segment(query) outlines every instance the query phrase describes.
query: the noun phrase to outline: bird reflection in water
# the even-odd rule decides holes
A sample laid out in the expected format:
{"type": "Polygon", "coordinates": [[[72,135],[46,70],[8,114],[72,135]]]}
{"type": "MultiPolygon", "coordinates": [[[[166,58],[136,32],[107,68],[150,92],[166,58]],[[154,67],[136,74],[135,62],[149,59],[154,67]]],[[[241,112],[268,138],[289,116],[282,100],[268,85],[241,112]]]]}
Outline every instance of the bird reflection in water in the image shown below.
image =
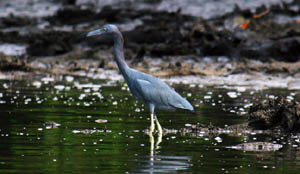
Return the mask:
{"type": "Polygon", "coordinates": [[[152,174],[157,173],[175,173],[179,171],[183,171],[188,170],[191,165],[190,163],[191,159],[191,157],[187,156],[175,156],[169,155],[171,156],[162,155],[158,154],[163,150],[163,147],[159,145],[162,141],[162,135],[158,134],[158,136],[156,137],[152,136],[154,135],[149,135],[150,139],[150,150],[149,155],[140,157],[138,160],[141,163],[138,168],[134,171],[131,173],[148,173],[152,174]]]}

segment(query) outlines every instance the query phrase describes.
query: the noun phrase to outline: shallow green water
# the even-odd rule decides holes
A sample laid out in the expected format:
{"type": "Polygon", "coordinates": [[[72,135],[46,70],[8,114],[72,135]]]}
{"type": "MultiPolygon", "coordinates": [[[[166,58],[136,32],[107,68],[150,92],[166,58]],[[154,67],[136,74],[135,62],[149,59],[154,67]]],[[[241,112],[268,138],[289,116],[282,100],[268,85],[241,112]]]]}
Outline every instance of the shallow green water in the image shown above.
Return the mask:
{"type": "Polygon", "coordinates": [[[228,89],[217,87],[201,88],[197,86],[175,85],[176,90],[191,101],[195,108],[195,113],[183,111],[172,112],[158,111],[157,114],[163,127],[173,131],[163,135],[161,144],[156,145],[159,138],[156,134],[152,140],[145,132],[150,125],[148,109],[142,106],[142,102],[137,102],[122,84],[110,84],[104,81],[89,81],[81,79],[68,82],[62,82],[63,78],[56,80],[50,78],[41,80],[11,81],[0,81],[0,173],[178,173],[292,173],[296,173],[300,168],[299,136],[274,135],[261,133],[230,133],[208,134],[204,132],[197,134],[188,133],[183,131],[184,128],[189,128],[189,124],[210,124],[221,127],[244,123],[248,117],[243,106],[254,98],[262,98],[272,95],[282,95],[300,99],[297,91],[275,90],[257,91],[228,89]],[[263,142],[283,145],[280,149],[270,152],[239,150],[230,147],[246,142],[263,142]],[[104,123],[94,122],[99,119],[108,121],[104,123]],[[56,128],[53,122],[60,124],[56,128]]]}

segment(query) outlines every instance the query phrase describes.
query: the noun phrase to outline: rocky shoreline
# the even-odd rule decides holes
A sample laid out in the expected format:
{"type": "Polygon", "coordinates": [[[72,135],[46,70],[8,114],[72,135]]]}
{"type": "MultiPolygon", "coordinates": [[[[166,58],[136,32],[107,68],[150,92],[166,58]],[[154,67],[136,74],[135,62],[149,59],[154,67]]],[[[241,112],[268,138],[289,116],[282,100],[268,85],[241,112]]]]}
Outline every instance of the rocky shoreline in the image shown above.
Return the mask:
{"type": "Polygon", "coordinates": [[[300,32],[299,1],[295,0],[289,3],[281,3],[272,5],[269,7],[261,6],[253,10],[248,9],[242,10],[237,6],[233,12],[227,13],[222,16],[215,17],[208,19],[182,14],[180,10],[175,12],[160,11],[148,9],[136,9],[123,6],[118,6],[107,5],[99,9],[84,5],[79,5],[75,3],[67,3],[61,7],[51,15],[42,17],[38,16],[15,16],[12,12],[9,16],[1,17],[0,28],[0,37],[2,43],[18,44],[26,46],[25,52],[21,54],[21,58],[35,59],[39,58],[60,56],[72,53],[82,58],[99,58],[96,53],[100,50],[107,50],[111,41],[104,38],[97,38],[87,39],[85,36],[86,32],[106,23],[115,23],[122,29],[126,43],[126,54],[128,58],[133,59],[138,62],[147,57],[154,58],[161,58],[165,56],[188,56],[194,59],[200,59],[204,57],[213,57],[224,56],[231,60],[238,60],[251,59],[269,62],[273,60],[288,62],[296,62],[300,60],[300,54],[298,50],[300,43],[299,36],[300,32]],[[279,20],[284,17],[287,20],[279,20]]]}
{"type": "MultiPolygon", "coordinates": [[[[8,15],[0,17],[0,36],[1,40],[0,53],[0,68],[2,78],[20,71],[28,73],[72,74],[96,72],[102,73],[106,70],[116,69],[112,57],[111,45],[112,41],[106,38],[85,38],[86,33],[100,25],[107,23],[115,23],[121,28],[125,39],[125,53],[128,61],[135,68],[162,77],[184,76],[195,75],[208,77],[213,76],[222,77],[239,74],[254,75],[253,79],[265,74],[270,78],[279,78],[285,81],[283,86],[292,89],[299,85],[300,71],[300,54],[298,50],[300,43],[299,1],[294,0],[289,2],[271,3],[267,6],[263,5],[250,9],[236,7],[230,12],[208,18],[204,18],[197,16],[188,15],[180,10],[175,11],[169,10],[156,10],[149,8],[141,8],[141,2],[137,8],[132,8],[133,4],[104,5],[101,9],[89,1],[64,1],[51,6],[47,5],[48,1],[41,1],[41,6],[46,3],[45,8],[47,13],[42,14],[38,12],[25,15],[14,12],[8,15]]],[[[152,4],[143,4],[147,6],[160,5],[164,3],[159,1],[152,4]]],[[[10,4],[2,4],[7,5],[7,9],[15,7],[10,4]]],[[[29,6],[35,10],[35,6],[29,6]]]]}

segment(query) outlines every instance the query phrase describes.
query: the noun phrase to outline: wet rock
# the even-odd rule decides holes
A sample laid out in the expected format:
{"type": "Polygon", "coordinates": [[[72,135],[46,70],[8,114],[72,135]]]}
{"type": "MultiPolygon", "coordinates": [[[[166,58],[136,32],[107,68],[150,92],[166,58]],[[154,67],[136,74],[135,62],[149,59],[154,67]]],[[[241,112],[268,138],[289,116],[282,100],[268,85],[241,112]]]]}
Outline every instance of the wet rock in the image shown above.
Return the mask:
{"type": "Polygon", "coordinates": [[[265,51],[270,52],[270,56],[275,57],[273,58],[278,58],[284,61],[289,62],[296,62],[300,60],[300,54],[299,50],[300,46],[300,37],[291,37],[293,38],[289,38],[281,39],[275,42],[274,43],[272,47],[269,47],[271,48],[265,51]]]}
{"type": "Polygon", "coordinates": [[[292,102],[284,98],[280,97],[276,98],[265,101],[251,107],[250,108],[248,121],[249,119],[249,126],[258,129],[264,129],[262,130],[271,129],[280,129],[284,131],[290,132],[299,131],[300,129],[300,105],[298,102],[294,101],[292,102]]]}
{"type": "Polygon", "coordinates": [[[62,2],[64,6],[65,5],[75,5],[76,4],[76,0],[58,0],[58,2],[62,2]]]}
{"type": "Polygon", "coordinates": [[[92,21],[90,20],[95,20],[95,17],[96,13],[91,10],[87,9],[82,9],[79,7],[67,7],[57,11],[55,15],[50,17],[46,18],[52,25],[71,25],[92,21]]]}
{"type": "Polygon", "coordinates": [[[150,53],[151,53],[151,55],[155,56],[172,55],[183,55],[192,54],[191,50],[189,49],[187,44],[177,45],[160,44],[156,44],[152,49],[150,53]]]}
{"type": "Polygon", "coordinates": [[[55,31],[51,31],[49,32],[44,32],[36,34],[30,36],[28,40],[29,45],[26,50],[29,55],[34,56],[50,56],[63,54],[68,52],[72,50],[73,46],[72,43],[80,36],[70,33],[71,32],[55,31]]]}
{"type": "Polygon", "coordinates": [[[18,31],[2,32],[0,30],[0,34],[1,42],[8,43],[22,43],[22,44],[27,42],[26,36],[21,35],[18,31]]]}
{"type": "Polygon", "coordinates": [[[8,17],[0,18],[0,28],[16,27],[20,27],[25,26],[32,25],[36,24],[36,20],[31,18],[25,17],[17,17],[12,15],[8,17]]]}
{"type": "Polygon", "coordinates": [[[112,6],[108,5],[109,6],[104,6],[101,11],[96,17],[99,19],[103,19],[107,21],[108,22],[116,22],[122,20],[120,19],[126,16],[125,14],[125,16],[121,15],[121,11],[123,10],[117,9],[113,9],[112,6]]]}

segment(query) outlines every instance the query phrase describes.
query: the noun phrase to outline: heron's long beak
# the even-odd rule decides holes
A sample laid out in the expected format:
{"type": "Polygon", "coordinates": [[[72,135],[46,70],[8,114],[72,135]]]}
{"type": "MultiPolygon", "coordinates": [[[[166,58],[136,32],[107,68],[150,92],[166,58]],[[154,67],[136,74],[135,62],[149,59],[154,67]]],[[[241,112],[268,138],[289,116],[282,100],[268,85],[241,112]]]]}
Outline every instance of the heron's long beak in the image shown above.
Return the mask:
{"type": "Polygon", "coordinates": [[[98,29],[96,30],[91,31],[87,34],[87,38],[88,37],[96,35],[101,35],[102,33],[100,29],[98,29]]]}

